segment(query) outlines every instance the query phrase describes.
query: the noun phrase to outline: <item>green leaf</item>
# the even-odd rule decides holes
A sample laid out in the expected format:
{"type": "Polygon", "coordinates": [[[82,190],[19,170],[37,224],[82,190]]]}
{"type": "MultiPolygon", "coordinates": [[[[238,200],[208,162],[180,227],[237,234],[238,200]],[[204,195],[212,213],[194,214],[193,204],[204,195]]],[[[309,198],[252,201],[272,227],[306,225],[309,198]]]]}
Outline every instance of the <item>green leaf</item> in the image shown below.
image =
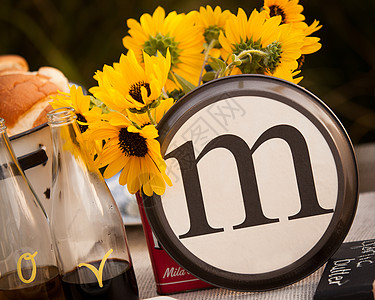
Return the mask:
{"type": "Polygon", "coordinates": [[[217,58],[211,57],[209,62],[208,63],[211,68],[215,71],[218,72],[222,72],[220,71],[225,70],[226,66],[225,62],[222,60],[217,58]]]}
{"type": "Polygon", "coordinates": [[[179,75],[175,73],[173,73],[173,74],[178,82],[181,86],[182,87],[184,92],[187,93],[196,88],[197,87],[179,75]]]}
{"type": "Polygon", "coordinates": [[[203,78],[202,78],[204,82],[207,82],[212,80],[215,79],[216,73],[214,72],[206,72],[203,76],[203,78]]]}

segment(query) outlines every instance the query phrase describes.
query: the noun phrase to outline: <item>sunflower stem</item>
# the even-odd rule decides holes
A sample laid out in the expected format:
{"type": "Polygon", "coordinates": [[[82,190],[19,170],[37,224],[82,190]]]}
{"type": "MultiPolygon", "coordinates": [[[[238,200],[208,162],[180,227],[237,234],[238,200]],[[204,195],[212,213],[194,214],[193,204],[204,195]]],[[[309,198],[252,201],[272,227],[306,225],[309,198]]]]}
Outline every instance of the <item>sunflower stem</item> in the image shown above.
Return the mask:
{"type": "Polygon", "coordinates": [[[154,118],[151,113],[151,109],[149,108],[147,108],[147,113],[149,118],[152,125],[156,126],[157,124],[154,118]]]}
{"type": "Polygon", "coordinates": [[[240,62],[244,57],[248,56],[249,58],[250,64],[252,61],[252,55],[258,55],[263,57],[267,56],[267,53],[263,51],[255,49],[251,49],[249,50],[245,50],[235,57],[237,59],[235,60],[234,60],[229,64],[228,65],[223,73],[223,77],[226,74],[230,75],[234,67],[242,64],[242,62],[240,62]]]}
{"type": "Polygon", "coordinates": [[[203,61],[201,69],[199,78],[198,85],[199,86],[201,85],[203,76],[203,72],[205,68],[207,61],[208,61],[209,53],[214,46],[217,40],[216,39],[212,39],[210,43],[207,47],[204,52],[204,61],[203,61]]]}
{"type": "Polygon", "coordinates": [[[255,49],[251,49],[249,50],[245,50],[241,52],[238,56],[240,59],[244,57],[245,56],[255,54],[262,56],[266,56],[267,54],[266,52],[259,50],[255,49]]]}
{"type": "Polygon", "coordinates": [[[169,97],[166,91],[165,92],[165,87],[163,87],[162,90],[162,94],[164,98],[169,98],[169,97]]]}
{"type": "Polygon", "coordinates": [[[138,129],[141,130],[142,129],[141,126],[140,126],[136,123],[132,121],[131,120],[132,125],[138,129]]]}

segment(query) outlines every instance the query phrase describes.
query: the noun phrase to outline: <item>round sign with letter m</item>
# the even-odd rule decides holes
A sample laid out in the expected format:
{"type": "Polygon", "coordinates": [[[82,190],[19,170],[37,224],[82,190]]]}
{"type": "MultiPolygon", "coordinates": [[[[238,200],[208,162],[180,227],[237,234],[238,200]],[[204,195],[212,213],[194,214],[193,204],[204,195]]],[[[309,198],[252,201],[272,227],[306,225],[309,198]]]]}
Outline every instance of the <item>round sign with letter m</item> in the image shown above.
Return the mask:
{"type": "Polygon", "coordinates": [[[162,153],[167,165],[167,173],[173,184],[162,196],[143,197],[146,213],[154,233],[162,246],[174,260],[193,275],[216,286],[243,291],[265,290],[281,287],[297,281],[314,272],[328,260],[342,243],[354,218],[358,196],[358,175],[353,147],[345,130],[332,112],[322,101],[302,87],[276,78],[262,75],[239,75],[222,78],[208,83],[196,89],[179,100],[167,113],[158,125],[162,153]]]}

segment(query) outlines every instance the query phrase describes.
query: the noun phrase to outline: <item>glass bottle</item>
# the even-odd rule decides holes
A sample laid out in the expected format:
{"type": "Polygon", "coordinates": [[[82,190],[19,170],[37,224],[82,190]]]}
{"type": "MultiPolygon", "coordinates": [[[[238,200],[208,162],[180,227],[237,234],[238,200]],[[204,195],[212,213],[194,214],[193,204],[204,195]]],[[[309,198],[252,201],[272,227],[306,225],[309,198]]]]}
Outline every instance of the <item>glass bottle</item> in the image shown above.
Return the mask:
{"type": "Polygon", "coordinates": [[[0,118],[0,296],[0,300],[15,299],[29,300],[34,299],[65,300],[61,283],[51,234],[47,217],[45,213],[22,170],[16,158],[8,138],[4,119],[0,118]]]}
{"type": "Polygon", "coordinates": [[[51,216],[51,227],[57,250],[63,288],[67,299],[105,299],[109,300],[122,299],[138,299],[138,289],[130,255],[128,249],[125,227],[119,210],[101,174],[90,162],[76,119],[77,117],[72,108],[59,108],[50,112],[47,116],[52,135],[53,153],[52,161],[51,216]]]}

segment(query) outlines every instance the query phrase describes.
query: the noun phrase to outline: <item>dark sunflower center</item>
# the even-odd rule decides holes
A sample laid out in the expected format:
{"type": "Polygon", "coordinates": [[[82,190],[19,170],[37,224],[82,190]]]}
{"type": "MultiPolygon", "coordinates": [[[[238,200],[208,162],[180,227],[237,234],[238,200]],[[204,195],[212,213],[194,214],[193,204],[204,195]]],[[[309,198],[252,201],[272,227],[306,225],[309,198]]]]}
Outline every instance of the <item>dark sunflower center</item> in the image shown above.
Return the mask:
{"type": "Polygon", "coordinates": [[[120,132],[119,133],[119,147],[126,156],[128,156],[145,157],[148,152],[148,148],[146,143],[146,139],[143,137],[138,133],[136,133],[128,132],[127,128],[121,128],[120,132]]]}
{"type": "Polygon", "coordinates": [[[271,17],[276,16],[281,16],[282,18],[282,23],[285,23],[286,19],[286,15],[284,11],[281,7],[276,5],[273,5],[269,7],[270,11],[270,15],[271,17]]]}
{"type": "Polygon", "coordinates": [[[146,88],[147,92],[147,96],[150,96],[151,92],[150,86],[149,83],[145,83],[144,81],[142,81],[132,84],[129,90],[129,95],[135,100],[143,104],[144,104],[144,102],[142,98],[141,89],[142,86],[146,88]]]}
{"type": "Polygon", "coordinates": [[[180,56],[181,49],[178,48],[179,44],[179,43],[174,40],[174,37],[170,37],[168,34],[164,36],[159,33],[154,37],[150,36],[149,35],[149,39],[144,43],[143,48],[146,53],[151,56],[155,56],[158,50],[164,57],[166,57],[167,49],[169,48],[170,53],[171,57],[171,65],[174,66],[181,62],[179,58],[180,56]]]}
{"type": "MultiPolygon", "coordinates": [[[[87,123],[87,121],[84,116],[79,113],[77,113],[77,119],[80,123],[81,122],[87,123]]],[[[88,128],[88,125],[83,125],[78,123],[80,131],[81,131],[81,133],[85,132],[88,128]]]]}

